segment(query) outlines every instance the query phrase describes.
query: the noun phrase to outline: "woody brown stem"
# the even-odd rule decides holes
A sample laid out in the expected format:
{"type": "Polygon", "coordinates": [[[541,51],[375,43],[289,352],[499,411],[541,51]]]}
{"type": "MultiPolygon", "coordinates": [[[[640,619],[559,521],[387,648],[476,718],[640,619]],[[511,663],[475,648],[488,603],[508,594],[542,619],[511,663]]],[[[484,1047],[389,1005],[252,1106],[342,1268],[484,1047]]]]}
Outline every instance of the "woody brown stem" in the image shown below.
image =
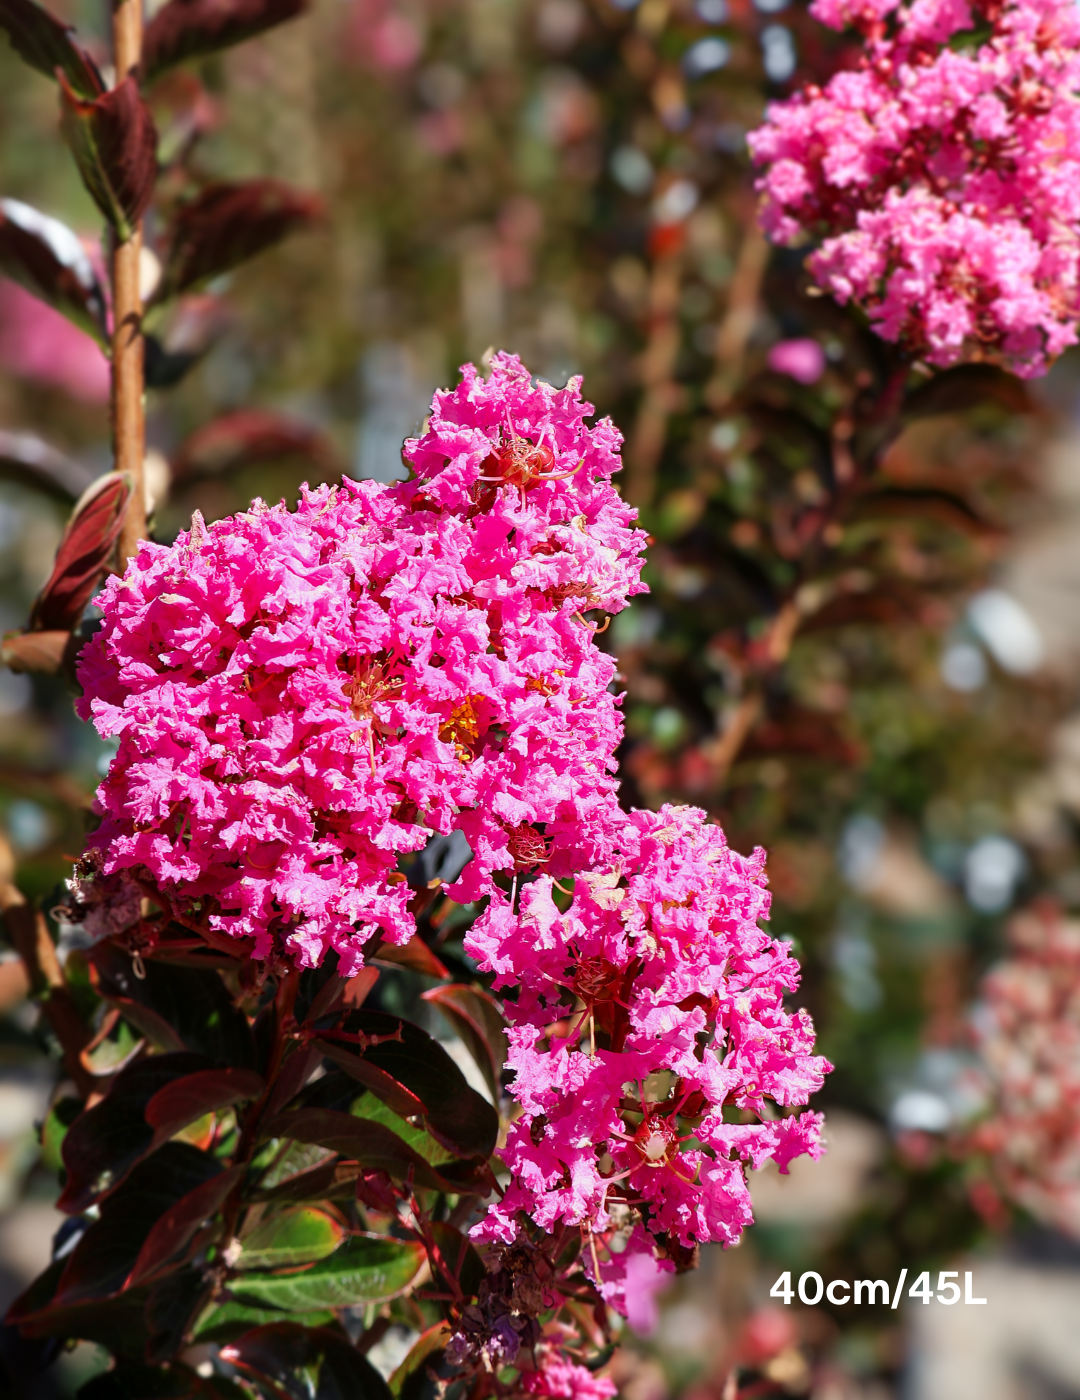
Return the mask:
{"type": "MultiPolygon", "coordinates": [[[[716,782],[721,785],[765,708],[765,696],[761,689],[755,688],[743,696],[730,716],[722,733],[711,746],[709,757],[716,782]]],[[[792,599],[786,602],[776,614],[762,643],[766,667],[770,669],[781,666],[789,655],[802,615],[796,602],[792,599]]]]}
{"type": "Polygon", "coordinates": [[[649,335],[639,363],[639,374],[643,391],[627,451],[627,498],[637,507],[646,508],[651,504],[655,489],[657,468],[665,443],[668,421],[677,391],[673,378],[680,342],[680,330],[677,311],[682,275],[682,255],[676,252],[657,257],[651,275],[649,291],[649,335]]]}
{"type": "Polygon", "coordinates": [[[22,959],[32,991],[40,1000],[43,1012],[62,1049],[66,1070],[84,1097],[93,1089],[93,1079],[81,1062],[80,1053],[90,1041],[90,1033],[65,983],[63,972],[43,914],[33,909],[15,885],[7,879],[0,879],[0,913],[9,942],[22,959]]]}
{"type": "MultiPolygon", "coordinates": [[[[113,321],[112,352],[112,405],[114,460],[115,470],[129,474],[133,487],[121,532],[119,546],[121,563],[135,554],[139,540],[146,537],[144,468],[145,446],[143,309],[140,293],[139,272],[142,230],[141,222],[129,240],[115,243],[112,258],[113,321]]],[[[121,81],[140,65],[142,44],[142,0],[115,0],[113,12],[113,46],[117,81],[121,81]]]]}

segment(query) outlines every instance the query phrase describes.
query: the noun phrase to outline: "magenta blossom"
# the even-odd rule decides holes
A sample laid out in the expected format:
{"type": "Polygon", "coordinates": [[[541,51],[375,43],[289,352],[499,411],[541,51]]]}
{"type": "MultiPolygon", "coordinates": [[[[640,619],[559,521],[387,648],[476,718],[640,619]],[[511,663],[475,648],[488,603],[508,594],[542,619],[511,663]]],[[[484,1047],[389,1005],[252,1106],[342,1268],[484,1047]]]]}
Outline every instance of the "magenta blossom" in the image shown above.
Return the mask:
{"type": "Polygon", "coordinates": [[[830,27],[860,29],[867,49],[860,69],[836,74],[823,90],[814,86],[769,109],[766,123],[749,137],[753,157],[761,167],[762,223],[772,238],[785,244],[810,237],[823,240],[806,264],[819,285],[843,303],[859,303],[880,335],[940,367],[966,359],[994,359],[1024,377],[1038,374],[1077,337],[1080,297],[1080,14],[1070,0],[915,0],[903,6],[895,0],[815,0],[810,11],[830,27]]]}
{"type": "Polygon", "coordinates": [[[780,341],[771,347],[767,356],[768,368],[775,372],[786,375],[805,385],[815,383],[825,371],[825,355],[819,342],[808,338],[799,338],[780,341]]]}
{"type": "MultiPolygon", "coordinates": [[[[785,1011],[782,999],[798,985],[798,966],[789,951],[758,928],[769,909],[761,850],[748,859],[730,850],[721,830],[696,809],[664,807],[660,813],[634,812],[626,818],[607,869],[577,876],[572,904],[563,914],[553,900],[551,877],[541,877],[523,892],[520,915],[497,893],[466,939],[466,948],[501,986],[516,984],[517,1000],[509,1004],[512,1092],[524,1110],[510,1130],[502,1156],[512,1174],[511,1186],[472,1233],[481,1240],[512,1242],[526,1217],[550,1232],[561,1223],[578,1226],[603,1251],[627,1212],[637,1213],[651,1233],[685,1248],[710,1240],[734,1244],[752,1217],[743,1164],[759,1167],[771,1157],[783,1170],[800,1153],[821,1154],[819,1114],[787,1115],[821,1086],[828,1063],[812,1055],[813,1029],[806,1011],[785,1011]],[[724,1108],[739,1109],[744,1121],[726,1122],[724,1108]]],[[[590,1254],[585,1265],[597,1282],[605,1282],[602,1264],[590,1254]]]]}
{"type": "Polygon", "coordinates": [[[578,380],[559,391],[532,381],[516,357],[498,356],[486,381],[469,365],[457,389],[436,395],[427,432],[405,446],[416,477],[390,486],[353,482],[307,491],[295,512],[257,502],[245,513],[206,527],[199,516],[171,548],[149,543],[100,597],[104,626],[82,653],[80,713],[120,747],[96,798],[103,820],[91,843],[104,854],[104,873],[127,869],[181,912],[231,936],[252,938],[257,958],[276,952],[312,966],[335,947],[346,971],[360,966],[362,945],[376,933],[400,943],[414,931],[398,854],[419,850],[434,833],[464,832],[474,855],[450,893],[465,902],[489,892],[492,872],[545,869],[556,875],[586,867],[606,853],[618,822],[613,755],[621,733],[612,659],[596,646],[588,610],[615,612],[638,590],[642,536],[611,484],[621,438],[608,419],[588,428],[578,380]]]}

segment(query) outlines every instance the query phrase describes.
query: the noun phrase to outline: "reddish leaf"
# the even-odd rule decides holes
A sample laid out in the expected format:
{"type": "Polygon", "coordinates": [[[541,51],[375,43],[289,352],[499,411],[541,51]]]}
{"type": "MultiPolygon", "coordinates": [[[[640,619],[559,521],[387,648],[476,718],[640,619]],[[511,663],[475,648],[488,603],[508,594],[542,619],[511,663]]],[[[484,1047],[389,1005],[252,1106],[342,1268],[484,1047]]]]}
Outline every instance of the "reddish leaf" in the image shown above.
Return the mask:
{"type": "Polygon", "coordinates": [[[119,532],[131,489],[130,479],[126,474],[108,473],[93,483],[76,504],[58,549],[52,573],[33,605],[29,626],[32,631],[71,630],[76,626],[105,569],[119,532]]]}
{"type": "Polygon", "coordinates": [[[297,1141],[323,1146],[365,1166],[385,1171],[395,1180],[404,1180],[411,1173],[416,1184],[438,1190],[458,1191],[462,1187],[442,1174],[447,1168],[434,1168],[390,1129],[377,1122],[332,1109],[308,1108],[281,1115],[264,1130],[270,1135],[290,1137],[297,1141]]]}
{"type": "Polygon", "coordinates": [[[276,180],[266,179],[237,183],[216,183],[208,186],[190,202],[182,206],[174,219],[162,282],[155,299],[163,300],[225,273],[285,238],[289,233],[321,216],[324,208],[322,200],[276,180]]]}
{"type": "Polygon", "coordinates": [[[71,88],[83,97],[93,98],[104,92],[105,85],[96,67],[84,50],[71,40],[72,27],[65,25],[32,0],[0,0],[0,27],[6,31],[14,49],[29,65],[50,78],[55,77],[57,68],[62,70],[71,88]]]}
{"type": "Polygon", "coordinates": [[[470,1086],[454,1060],[438,1042],[419,1027],[386,1013],[365,1007],[350,1014],[344,1024],[346,1031],[380,1039],[365,1050],[363,1059],[386,1073],[423,1101],[425,1127],[446,1148],[460,1158],[478,1157],[486,1160],[495,1147],[499,1126],[498,1115],[490,1103],[470,1086]]]}
{"type": "Polygon", "coordinates": [[[145,1109],[146,1122],[154,1129],[153,1146],[163,1143],[189,1124],[209,1113],[220,1110],[242,1101],[257,1099],[264,1091],[266,1086],[262,1076],[252,1070],[239,1068],[226,1068],[202,1071],[170,1082],[153,1095],[145,1109]]]}
{"type": "Polygon", "coordinates": [[[274,1080],[271,1092],[263,1109],[265,1116],[272,1117],[287,1105],[304,1086],[321,1061],[322,1055],[314,1046],[306,1045],[296,1049],[286,1058],[283,1066],[274,1080]]]}
{"type": "Polygon", "coordinates": [[[1011,415],[1035,412],[1035,404],[1023,381],[1001,369],[988,364],[965,364],[934,373],[933,377],[908,394],[904,400],[903,411],[905,418],[915,418],[963,412],[986,402],[993,402],[1011,415]]]}
{"type": "Polygon", "coordinates": [[[389,1378],[388,1384],[393,1395],[400,1395],[407,1380],[435,1354],[445,1349],[452,1334],[452,1329],[447,1322],[439,1322],[421,1334],[403,1360],[389,1378]]]}
{"type": "Polygon", "coordinates": [[[31,672],[43,674],[58,674],[66,665],[70,649],[77,643],[70,631],[43,631],[6,634],[0,647],[0,661],[13,672],[31,672]]]}
{"type": "Polygon", "coordinates": [[[356,1080],[374,1093],[398,1114],[405,1118],[424,1113],[424,1104],[420,1099],[391,1075],[345,1047],[323,1040],[313,1042],[316,1049],[337,1064],[356,1080]]]}
{"type": "Polygon", "coordinates": [[[282,1321],[254,1329],[222,1349],[225,1359],[256,1383],[260,1392],[294,1400],[307,1400],[312,1392],[307,1377],[318,1376],[318,1396],[348,1396],[352,1400],[391,1400],[391,1393],[379,1372],[341,1334],[322,1328],[306,1328],[294,1322],[282,1321]]]}
{"type": "Polygon", "coordinates": [[[306,0],[171,0],[156,12],[144,36],[142,68],[148,80],[167,68],[185,60],[233,45],[301,14],[306,7],[306,0]]]}
{"type": "Polygon", "coordinates": [[[215,1158],[186,1144],[171,1143],[152,1158],[138,1164],[115,1193],[102,1202],[100,1218],[86,1230],[71,1253],[56,1292],[56,1302],[68,1304],[111,1296],[122,1291],[146,1240],[160,1219],[191,1193],[222,1175],[221,1164],[215,1158]]]}
{"type": "Polygon", "coordinates": [[[503,1018],[498,1004],[492,996],[484,990],[461,984],[451,984],[434,988],[422,994],[424,999],[437,1005],[466,1045],[488,1084],[496,1101],[499,1095],[499,1078],[508,1050],[503,1018]]]}
{"type": "Polygon", "coordinates": [[[444,979],[450,975],[449,971],[433,952],[418,935],[413,935],[406,944],[400,945],[386,943],[380,944],[373,954],[373,962],[399,966],[429,977],[444,979]]]}
{"type": "Polygon", "coordinates": [[[366,964],[360,971],[350,978],[330,977],[316,995],[304,1019],[309,1024],[338,1011],[343,1007],[360,1008],[380,976],[379,969],[366,964]]]}
{"type": "Polygon", "coordinates": [[[64,1137],[61,1154],[67,1176],[64,1190],[57,1204],[61,1210],[77,1213],[113,1188],[149,1150],[154,1136],[144,1117],[145,1106],[159,1089],[174,1079],[207,1068],[207,1059],[186,1052],[150,1056],[136,1061],[118,1074],[105,1098],[79,1115],[64,1137]]]}
{"type": "MultiPolygon", "coordinates": [[[[75,233],[66,225],[13,198],[0,200],[0,270],[42,300],[57,309],[105,346],[108,338],[104,293],[89,257],[75,233]]],[[[10,448],[22,448],[14,453],[15,462],[24,463],[36,477],[45,468],[47,488],[73,498],[88,485],[89,471],[27,434],[4,434],[10,448]],[[81,481],[76,490],[71,489],[73,481],[81,481]]]]}
{"type": "Polygon", "coordinates": [[[198,430],[184,442],[172,464],[173,476],[176,481],[222,475],[248,467],[292,457],[306,458],[325,474],[337,475],[341,465],[334,447],[320,430],[270,411],[248,408],[228,414],[198,430]]]}
{"type": "Polygon", "coordinates": [[[62,129],[87,189],[122,242],[130,239],[152,196],[157,170],[157,135],[153,120],[134,78],[128,76],[114,88],[92,100],[82,100],[61,76],[62,129]]]}
{"type": "Polygon", "coordinates": [[[238,1164],[205,1181],[183,1196],[156,1221],[147,1237],[127,1278],[124,1287],[129,1288],[146,1281],[161,1267],[187,1246],[204,1221],[216,1213],[235,1184],[245,1175],[246,1166],[238,1164]]]}

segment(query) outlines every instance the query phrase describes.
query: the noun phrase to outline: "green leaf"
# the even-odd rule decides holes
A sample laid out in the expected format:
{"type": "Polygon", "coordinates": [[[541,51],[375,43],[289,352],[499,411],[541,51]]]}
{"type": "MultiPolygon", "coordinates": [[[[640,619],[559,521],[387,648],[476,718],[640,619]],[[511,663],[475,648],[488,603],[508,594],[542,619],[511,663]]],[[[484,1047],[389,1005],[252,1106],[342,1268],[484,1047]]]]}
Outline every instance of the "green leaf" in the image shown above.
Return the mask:
{"type": "Polygon", "coordinates": [[[310,1207],[301,1207],[284,1211],[263,1219],[251,1232],[242,1238],[242,1250],[235,1266],[241,1270],[271,1268],[309,1263],[326,1257],[338,1249],[347,1232],[337,1219],[325,1211],[310,1207]]]}
{"type": "Polygon", "coordinates": [[[223,1358],[257,1384],[261,1378],[278,1395],[289,1396],[293,1400],[392,1400],[392,1395],[386,1383],[372,1365],[345,1339],[327,1329],[307,1330],[294,1323],[278,1323],[256,1329],[221,1350],[223,1358]]]}
{"type": "MultiPolygon", "coordinates": [[[[232,1340],[255,1328],[269,1323],[281,1321],[281,1314],[275,1310],[257,1307],[230,1300],[223,1303],[213,1303],[205,1309],[196,1322],[192,1332],[192,1340],[196,1342],[222,1342],[232,1340]]],[[[306,1327],[323,1327],[336,1321],[334,1312],[324,1310],[305,1314],[290,1314],[292,1319],[306,1327]]]]}
{"type": "Polygon", "coordinates": [[[242,1300],[253,1300],[292,1312],[308,1312],[325,1308],[349,1307],[396,1297],[410,1286],[426,1262],[426,1253],[422,1244],[370,1234],[358,1234],[349,1238],[330,1256],[304,1271],[284,1274],[251,1274],[231,1281],[231,1291],[242,1300]]]}
{"type": "Polygon", "coordinates": [[[82,1110],[82,1101],[71,1096],[58,1099],[51,1107],[42,1126],[41,1135],[42,1161],[47,1170],[57,1174],[62,1170],[62,1144],[70,1127],[82,1110]]]}
{"type": "Polygon", "coordinates": [[[410,1123],[368,1090],[351,1104],[349,1111],[355,1117],[382,1124],[387,1127],[430,1164],[437,1167],[453,1159],[453,1155],[423,1129],[410,1123]]]}

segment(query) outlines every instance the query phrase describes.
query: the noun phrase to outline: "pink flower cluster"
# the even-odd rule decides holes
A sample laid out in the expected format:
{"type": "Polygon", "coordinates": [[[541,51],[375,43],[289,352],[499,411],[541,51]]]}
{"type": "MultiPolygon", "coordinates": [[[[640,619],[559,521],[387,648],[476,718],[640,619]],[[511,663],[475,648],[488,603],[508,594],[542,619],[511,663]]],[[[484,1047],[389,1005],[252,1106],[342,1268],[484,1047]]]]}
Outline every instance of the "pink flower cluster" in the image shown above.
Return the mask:
{"type": "Polygon", "coordinates": [[[972,1132],[972,1146],[988,1155],[996,1177],[1007,1196],[1044,1221],[1080,1238],[1080,924],[1051,909],[1026,911],[1012,922],[1009,931],[1012,952],[987,975],[975,1024],[991,1113],[972,1132]]]}
{"type": "Polygon", "coordinates": [[[97,799],[102,819],[73,890],[81,906],[131,909],[117,878],[222,934],[252,939],[255,957],[282,956],[313,966],[332,948],[350,973],[375,934],[402,943],[414,930],[399,854],[418,850],[436,833],[463,832],[473,855],[449,893],[461,902],[489,898],[465,945],[509,999],[512,1091],[523,1109],[502,1152],[513,1182],[473,1233],[503,1259],[451,1344],[460,1361],[532,1351],[539,1369],[522,1372],[525,1393],[604,1400],[614,1388],[564,1357],[536,1321],[559,1286],[550,1260],[544,1282],[523,1286],[545,1257],[526,1228],[582,1230],[585,1269],[603,1297],[644,1331],[655,1322],[655,1296],[686,1251],[705,1241],[735,1242],[752,1217],[744,1166],[820,1154],[820,1115],[786,1113],[820,1087],[828,1063],[813,1055],[810,1017],[782,1006],[799,979],[796,961],[758,926],[768,912],[763,851],[743,859],[696,808],[624,813],[617,803],[614,754],[621,732],[613,660],[597,647],[587,611],[618,612],[638,590],[643,536],[611,484],[621,439],[607,419],[589,428],[577,380],[560,391],[533,383],[514,356],[496,356],[486,381],[470,365],[456,390],[437,395],[425,434],[404,447],[415,476],[392,486],[351,482],[307,492],[294,512],[256,502],[249,512],[208,527],[198,518],[172,548],[149,544],[100,598],[105,623],[80,658],[81,713],[120,745],[97,799]],[[559,876],[575,883],[556,903],[559,876]]]}
{"type": "Polygon", "coordinates": [[[209,909],[211,927],[312,966],[335,947],[346,971],[360,966],[362,945],[379,929],[390,942],[406,941],[414,929],[397,855],[421,848],[433,833],[464,832],[474,856],[450,893],[464,903],[489,891],[492,872],[544,868],[556,874],[586,867],[608,849],[617,818],[613,754],[621,732],[612,660],[596,646],[587,610],[619,611],[637,590],[644,537],[611,484],[621,438],[608,419],[588,428],[578,380],[561,390],[533,383],[516,357],[498,355],[486,381],[470,365],[456,391],[437,394],[426,433],[405,445],[415,478],[388,487],[365,481],[305,492],[296,512],[256,502],[246,513],[206,527],[198,517],[172,548],[144,543],[122,579],[112,577],[100,599],[104,626],[82,653],[80,713],[120,747],[96,798],[103,820],[91,843],[105,854],[104,874],[128,869],[187,916],[209,909]]]}
{"type": "Polygon", "coordinates": [[[551,1232],[561,1224],[580,1226],[591,1240],[586,1266],[603,1293],[623,1311],[649,1307],[634,1300],[662,1285],[661,1266],[641,1266],[640,1255],[652,1255],[656,1240],[632,1222],[640,1219],[675,1252],[709,1240],[733,1244],[753,1218],[743,1163],[758,1167],[771,1157],[782,1169],[799,1154],[820,1155],[820,1115],[782,1113],[820,1088],[829,1064],[812,1053],[813,1028],[806,1011],[785,1011],[782,1001],[798,984],[798,966],[785,946],[762,932],[757,922],[769,913],[762,850],[743,858],[728,847],[722,832],[697,809],[665,807],[658,813],[636,811],[626,817],[607,864],[577,877],[570,907],[560,913],[548,875],[535,880],[521,894],[520,913],[496,893],[465,945],[499,987],[516,986],[516,999],[508,1004],[514,1094],[525,1112],[512,1126],[502,1156],[512,1174],[511,1186],[472,1233],[482,1241],[513,1242],[527,1218],[551,1232]]]}
{"type": "Polygon", "coordinates": [[[841,301],[861,304],[880,335],[939,367],[972,358],[993,360],[1026,377],[1045,372],[1049,362],[1076,341],[1080,307],[1080,14],[1069,0],[830,0],[814,0],[810,12],[832,28],[856,27],[865,38],[861,68],[836,74],[823,90],[813,86],[770,108],[765,125],[749,137],[753,159],[767,168],[760,180],[763,227],[778,242],[794,242],[809,235],[823,240],[807,263],[818,284],[841,301]]]}

